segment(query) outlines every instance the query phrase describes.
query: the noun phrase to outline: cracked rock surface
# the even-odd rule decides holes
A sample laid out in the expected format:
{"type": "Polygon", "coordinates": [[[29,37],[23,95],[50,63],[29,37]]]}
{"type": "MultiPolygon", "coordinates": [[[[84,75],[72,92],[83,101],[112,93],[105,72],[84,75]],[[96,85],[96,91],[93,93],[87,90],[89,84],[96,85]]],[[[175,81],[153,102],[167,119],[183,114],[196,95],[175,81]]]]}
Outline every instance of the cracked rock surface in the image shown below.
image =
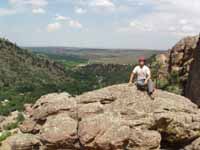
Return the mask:
{"type": "Polygon", "coordinates": [[[19,133],[10,137],[2,143],[0,149],[5,150],[17,150],[15,149],[26,150],[34,149],[39,150],[88,150],[157,150],[161,149],[188,150],[199,150],[200,127],[200,111],[196,105],[186,98],[177,95],[162,91],[156,89],[155,96],[155,100],[150,99],[146,92],[138,91],[134,85],[130,87],[126,84],[121,84],[108,87],[98,90],[86,93],[76,97],[72,97],[66,93],[55,93],[43,96],[26,112],[26,118],[23,124],[19,127],[22,133],[19,133]],[[17,138],[19,140],[13,140],[17,138]]]}

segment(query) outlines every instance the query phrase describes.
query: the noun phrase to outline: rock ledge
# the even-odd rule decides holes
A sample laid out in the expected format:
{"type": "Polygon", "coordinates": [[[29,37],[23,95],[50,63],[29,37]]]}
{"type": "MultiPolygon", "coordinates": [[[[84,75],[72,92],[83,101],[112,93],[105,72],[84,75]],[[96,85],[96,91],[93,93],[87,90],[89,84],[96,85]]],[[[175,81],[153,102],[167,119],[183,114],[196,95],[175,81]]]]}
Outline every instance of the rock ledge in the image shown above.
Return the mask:
{"type": "Polygon", "coordinates": [[[66,93],[55,93],[43,96],[34,105],[27,109],[26,114],[26,119],[20,127],[22,133],[10,137],[2,143],[1,150],[14,150],[17,148],[25,150],[35,149],[48,150],[55,149],[74,150],[78,149],[89,150],[158,150],[162,147],[168,148],[171,147],[176,147],[176,149],[183,149],[187,150],[191,147],[195,150],[199,150],[200,148],[198,145],[200,134],[200,115],[198,107],[189,100],[181,96],[158,90],[155,93],[156,99],[152,101],[145,92],[138,91],[135,86],[130,87],[126,84],[121,84],[108,87],[98,90],[86,93],[76,97],[75,98],[66,93]],[[12,140],[16,138],[20,140],[12,140]]]}

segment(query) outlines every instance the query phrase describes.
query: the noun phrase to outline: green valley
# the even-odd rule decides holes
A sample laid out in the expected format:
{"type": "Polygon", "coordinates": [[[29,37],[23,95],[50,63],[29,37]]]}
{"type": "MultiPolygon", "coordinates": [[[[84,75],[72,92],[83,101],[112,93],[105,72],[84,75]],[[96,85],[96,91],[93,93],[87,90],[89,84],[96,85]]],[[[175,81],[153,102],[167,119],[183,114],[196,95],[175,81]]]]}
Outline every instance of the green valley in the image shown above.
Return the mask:
{"type": "Polygon", "coordinates": [[[33,103],[41,96],[49,93],[65,91],[73,95],[78,95],[84,92],[119,83],[128,82],[129,75],[136,61],[137,56],[142,55],[149,57],[154,54],[161,53],[160,51],[140,50],[142,51],[121,50],[83,49],[78,49],[70,48],[66,49],[53,47],[47,48],[29,48],[25,49],[21,48],[7,40],[3,39],[0,39],[0,111],[0,115],[6,115],[15,110],[22,110],[25,103],[33,103]]]}

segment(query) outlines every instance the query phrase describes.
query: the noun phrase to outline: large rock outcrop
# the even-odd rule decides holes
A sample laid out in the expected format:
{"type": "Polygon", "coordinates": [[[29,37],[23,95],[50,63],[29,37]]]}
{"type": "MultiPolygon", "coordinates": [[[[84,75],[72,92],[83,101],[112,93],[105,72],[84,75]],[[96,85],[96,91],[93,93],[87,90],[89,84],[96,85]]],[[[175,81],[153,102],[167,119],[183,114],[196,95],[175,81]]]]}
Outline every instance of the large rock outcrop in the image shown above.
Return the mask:
{"type": "Polygon", "coordinates": [[[187,37],[178,42],[169,52],[169,71],[170,73],[177,72],[180,78],[180,85],[182,89],[183,89],[182,94],[190,99],[195,103],[200,106],[200,89],[199,91],[200,82],[200,36],[194,36],[192,37],[187,37]]]}
{"type": "Polygon", "coordinates": [[[19,133],[6,139],[2,144],[0,149],[5,150],[16,150],[15,148],[26,150],[34,149],[45,150],[55,150],[59,149],[68,150],[158,150],[162,148],[167,149],[174,146],[176,150],[192,147],[198,147],[193,150],[198,150],[200,147],[196,146],[200,137],[200,111],[196,105],[186,98],[181,96],[158,90],[155,93],[155,100],[150,99],[146,92],[138,91],[135,86],[129,86],[126,84],[121,84],[86,93],[76,97],[72,97],[66,93],[57,94],[57,93],[47,95],[40,98],[34,105],[30,107],[26,113],[26,119],[20,127],[22,133],[19,133]]]}
{"type": "Polygon", "coordinates": [[[187,84],[185,93],[186,97],[190,98],[192,101],[200,106],[200,88],[199,90],[200,84],[200,38],[199,41],[198,41],[196,49],[194,53],[194,60],[191,66],[190,72],[187,84]]]}
{"type": "Polygon", "coordinates": [[[183,95],[185,95],[186,91],[186,87],[190,70],[191,69],[191,65],[193,62],[195,54],[194,54],[197,49],[197,44],[199,40],[199,36],[194,36],[192,37],[187,37],[179,41],[169,52],[169,71],[170,73],[177,72],[180,77],[181,83],[182,89],[183,87],[183,95]]]}

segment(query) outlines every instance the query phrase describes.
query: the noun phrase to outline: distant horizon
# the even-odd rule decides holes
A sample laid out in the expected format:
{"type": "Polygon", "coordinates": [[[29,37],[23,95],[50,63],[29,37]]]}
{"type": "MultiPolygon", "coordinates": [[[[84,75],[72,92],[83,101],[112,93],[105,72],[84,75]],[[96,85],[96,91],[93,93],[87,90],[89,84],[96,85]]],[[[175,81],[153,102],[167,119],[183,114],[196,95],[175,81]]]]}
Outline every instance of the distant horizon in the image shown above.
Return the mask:
{"type": "Polygon", "coordinates": [[[86,47],[70,46],[21,46],[19,47],[26,48],[64,48],[71,49],[69,48],[74,49],[84,49],[93,50],[91,49],[100,50],[131,50],[138,51],[142,50],[147,51],[166,51],[169,49],[164,50],[166,49],[159,49],[143,48],[114,48],[98,47],[86,47]]]}

